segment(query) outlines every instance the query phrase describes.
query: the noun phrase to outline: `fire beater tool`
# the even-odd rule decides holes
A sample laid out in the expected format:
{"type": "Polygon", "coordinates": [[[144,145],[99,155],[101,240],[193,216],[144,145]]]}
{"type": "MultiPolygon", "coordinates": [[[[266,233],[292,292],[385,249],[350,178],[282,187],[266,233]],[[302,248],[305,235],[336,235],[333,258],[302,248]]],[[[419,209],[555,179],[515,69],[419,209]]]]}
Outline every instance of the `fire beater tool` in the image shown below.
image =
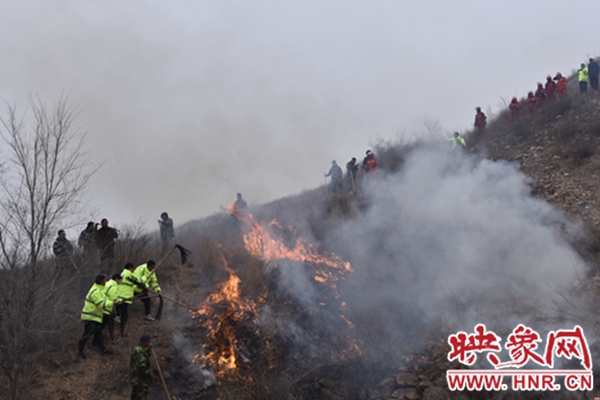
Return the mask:
{"type": "Polygon", "coordinates": [[[163,376],[158,360],[153,347],[151,347],[151,349],[152,355],[155,361],[160,379],[166,394],[167,398],[167,400],[171,400],[171,396],[170,395],[163,376]]]}

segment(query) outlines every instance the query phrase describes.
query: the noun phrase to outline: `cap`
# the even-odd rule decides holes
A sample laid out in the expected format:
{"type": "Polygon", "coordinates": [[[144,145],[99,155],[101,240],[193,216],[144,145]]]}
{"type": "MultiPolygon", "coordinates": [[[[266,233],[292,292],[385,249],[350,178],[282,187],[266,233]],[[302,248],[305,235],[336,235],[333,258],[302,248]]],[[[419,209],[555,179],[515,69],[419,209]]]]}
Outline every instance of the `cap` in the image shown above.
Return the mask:
{"type": "Polygon", "coordinates": [[[142,334],[140,338],[140,342],[147,342],[151,340],[151,336],[149,334],[145,333],[143,334],[142,334]]]}

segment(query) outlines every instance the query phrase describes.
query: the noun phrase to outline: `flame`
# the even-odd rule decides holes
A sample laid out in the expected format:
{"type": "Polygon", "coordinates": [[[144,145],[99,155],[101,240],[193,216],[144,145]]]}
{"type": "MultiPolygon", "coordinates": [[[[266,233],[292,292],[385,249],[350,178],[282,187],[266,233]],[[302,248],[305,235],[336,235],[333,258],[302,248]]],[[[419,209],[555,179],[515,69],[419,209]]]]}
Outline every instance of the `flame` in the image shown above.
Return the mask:
{"type": "MultiPolygon", "coordinates": [[[[337,280],[347,273],[354,272],[350,263],[342,260],[339,256],[326,252],[320,255],[308,241],[300,237],[292,239],[293,245],[289,246],[282,240],[273,237],[270,232],[269,227],[283,229],[277,221],[273,220],[268,227],[256,222],[252,215],[236,209],[231,204],[228,208],[230,213],[250,227],[250,232],[244,235],[244,242],[246,250],[253,256],[266,262],[270,268],[276,265],[277,261],[288,260],[325,267],[329,267],[330,271],[321,268],[315,269],[314,280],[321,283],[330,283],[337,280]]],[[[297,233],[290,228],[293,238],[297,233]]]]}
{"type": "MultiPolygon", "coordinates": [[[[268,293],[261,293],[253,303],[242,296],[240,288],[241,280],[228,265],[225,257],[221,256],[224,267],[229,274],[229,280],[218,285],[215,290],[192,315],[201,320],[201,325],[209,330],[204,348],[204,355],[197,355],[197,361],[202,363],[203,368],[210,366],[214,367],[216,376],[220,378],[226,377],[228,373],[239,369],[241,362],[248,363],[252,360],[244,356],[245,350],[244,343],[240,343],[240,326],[247,331],[252,329],[252,335],[258,335],[258,306],[267,300],[268,293]]],[[[296,232],[290,228],[286,230],[275,220],[266,226],[255,221],[252,215],[235,208],[232,203],[228,208],[229,213],[248,225],[251,230],[243,236],[245,248],[250,255],[263,261],[267,269],[275,268],[279,261],[290,260],[310,267],[314,281],[327,288],[327,293],[337,300],[339,296],[335,282],[344,278],[345,274],[353,272],[350,264],[333,253],[318,253],[306,239],[296,237],[296,232]],[[285,241],[281,235],[273,235],[279,231],[287,235],[285,241]]],[[[332,351],[330,355],[332,359],[343,359],[361,353],[358,342],[348,338],[342,340],[345,344],[345,349],[332,351]]],[[[355,325],[347,318],[340,314],[340,319],[344,321],[349,330],[355,325]]],[[[287,306],[295,306],[289,299],[282,303],[287,306]]],[[[320,307],[326,307],[330,302],[319,301],[320,307]]],[[[340,307],[345,307],[345,303],[340,301],[340,307]]],[[[268,346],[269,338],[263,338],[268,346]]]]}
{"type": "MultiPolygon", "coordinates": [[[[239,365],[239,344],[236,335],[236,328],[248,319],[255,320],[257,313],[256,306],[241,295],[240,286],[241,280],[228,265],[226,259],[221,256],[224,267],[229,274],[229,279],[217,286],[216,291],[209,296],[196,311],[192,313],[193,317],[203,319],[201,325],[209,330],[206,342],[204,356],[199,357],[204,369],[208,365],[215,366],[217,378],[223,376],[229,371],[235,370],[239,365]]],[[[251,326],[255,326],[254,322],[251,326]]]]}

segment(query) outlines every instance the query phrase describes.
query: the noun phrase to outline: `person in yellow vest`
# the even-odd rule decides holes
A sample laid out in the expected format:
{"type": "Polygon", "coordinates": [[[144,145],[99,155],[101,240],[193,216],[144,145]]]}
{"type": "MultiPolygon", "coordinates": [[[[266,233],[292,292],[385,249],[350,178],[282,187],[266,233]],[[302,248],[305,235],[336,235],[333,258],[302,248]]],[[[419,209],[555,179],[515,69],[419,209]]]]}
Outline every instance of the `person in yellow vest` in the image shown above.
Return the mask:
{"type": "Polygon", "coordinates": [[[135,267],[132,263],[127,263],[121,273],[121,283],[118,287],[118,296],[122,301],[117,307],[117,313],[120,325],[120,333],[121,337],[124,337],[124,331],[126,323],[128,319],[128,309],[130,304],[132,304],[136,288],[142,286],[133,274],[135,267]]]}
{"type": "Polygon", "coordinates": [[[464,147],[466,147],[466,142],[462,136],[457,132],[455,132],[453,136],[447,139],[448,141],[452,142],[452,148],[454,148],[458,145],[460,144],[461,145],[464,147]]]}
{"type": "Polygon", "coordinates": [[[587,91],[587,84],[589,79],[588,74],[588,68],[586,64],[582,63],[580,68],[577,72],[580,91],[582,93],[586,93],[587,91]]]}
{"type": "Polygon", "coordinates": [[[156,266],[154,260],[150,260],[146,263],[138,266],[134,271],[133,276],[144,285],[143,289],[137,287],[135,291],[140,294],[140,297],[144,305],[145,319],[149,321],[153,321],[156,319],[151,316],[151,300],[148,295],[149,294],[148,289],[151,288],[156,293],[160,294],[161,289],[158,283],[156,275],[153,271],[155,270],[156,266]]]}
{"type": "MultiPolygon", "coordinates": [[[[121,277],[120,274],[114,274],[109,281],[106,282],[105,287],[105,294],[109,301],[114,302],[118,301],[119,295],[119,285],[121,281],[121,277]]],[[[103,328],[108,327],[110,342],[113,343],[114,341],[114,333],[115,313],[112,309],[111,311],[105,310],[104,313],[103,324],[103,328]]]]}
{"type": "Polygon", "coordinates": [[[105,293],[106,277],[102,274],[95,277],[95,282],[87,293],[82,311],[81,318],[84,322],[84,332],[78,344],[79,356],[85,359],[86,357],[84,350],[86,343],[90,336],[93,336],[92,345],[98,349],[103,354],[111,354],[104,345],[102,334],[102,327],[104,312],[112,310],[114,304],[118,304],[119,300],[110,301],[105,293]]]}

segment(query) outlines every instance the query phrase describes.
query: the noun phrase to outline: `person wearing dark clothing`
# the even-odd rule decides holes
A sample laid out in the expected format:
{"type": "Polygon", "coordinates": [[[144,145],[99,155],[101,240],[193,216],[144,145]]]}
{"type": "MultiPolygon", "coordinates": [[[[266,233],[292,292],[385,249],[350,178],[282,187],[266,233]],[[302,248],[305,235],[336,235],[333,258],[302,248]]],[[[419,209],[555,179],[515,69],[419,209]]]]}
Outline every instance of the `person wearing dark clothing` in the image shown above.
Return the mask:
{"type": "Polygon", "coordinates": [[[53,253],[55,256],[56,273],[59,277],[65,269],[70,273],[75,273],[75,268],[72,259],[73,250],[73,246],[70,241],[66,239],[66,234],[64,230],[58,230],[58,236],[53,245],[53,253]]]}
{"type": "Polygon", "coordinates": [[[358,165],[356,162],[357,161],[355,157],[353,157],[346,165],[347,173],[348,187],[348,191],[351,192],[355,191],[355,186],[357,177],[358,165]]]}
{"type": "Polygon", "coordinates": [[[132,389],[131,400],[146,400],[148,395],[149,388],[154,382],[154,378],[150,361],[152,353],[151,347],[152,347],[150,334],[143,334],[140,338],[140,343],[133,348],[130,358],[130,382],[132,389]]]}
{"type": "Polygon", "coordinates": [[[100,254],[100,259],[101,269],[107,271],[112,271],[113,262],[115,257],[114,252],[115,245],[114,241],[118,238],[118,233],[117,229],[108,226],[108,219],[101,219],[101,226],[96,233],[96,244],[100,254]]]}
{"type": "Polygon", "coordinates": [[[247,202],[242,198],[242,194],[241,193],[237,193],[237,198],[233,205],[234,213],[237,212],[245,212],[247,208],[247,202]]]}
{"type": "Polygon", "coordinates": [[[161,214],[161,220],[158,220],[159,225],[160,229],[160,233],[162,244],[162,253],[165,254],[167,250],[170,246],[174,237],[173,219],[169,218],[167,211],[161,214]]]}
{"type": "Polygon", "coordinates": [[[97,225],[92,222],[88,222],[86,229],[81,232],[78,239],[78,245],[83,251],[83,255],[87,263],[95,260],[97,252],[96,241],[96,233],[97,225]]]}
{"type": "Polygon", "coordinates": [[[598,90],[598,79],[600,72],[600,68],[597,62],[592,58],[589,59],[588,70],[588,74],[590,86],[595,90],[598,90]]]}
{"type": "Polygon", "coordinates": [[[342,190],[342,184],[343,172],[341,168],[337,164],[335,160],[333,160],[332,165],[328,173],[323,176],[327,177],[331,176],[331,185],[333,193],[335,193],[342,190]]]}

